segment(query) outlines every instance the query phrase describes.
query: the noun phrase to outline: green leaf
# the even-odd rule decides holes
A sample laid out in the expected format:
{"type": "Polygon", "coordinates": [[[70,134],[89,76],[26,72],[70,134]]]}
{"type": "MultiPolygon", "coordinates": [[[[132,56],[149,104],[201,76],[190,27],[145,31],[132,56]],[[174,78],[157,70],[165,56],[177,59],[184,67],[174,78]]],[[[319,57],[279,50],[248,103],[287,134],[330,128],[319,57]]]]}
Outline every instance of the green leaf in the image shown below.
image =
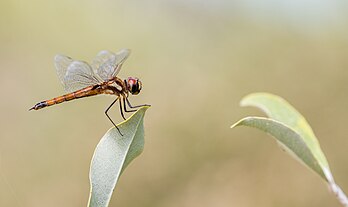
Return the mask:
{"type": "MultiPolygon", "coordinates": [[[[280,122],[281,122],[296,131],[303,139],[303,140],[308,146],[322,167],[329,168],[328,163],[321,149],[318,141],[313,132],[311,128],[303,116],[294,108],[286,101],[280,97],[271,94],[263,93],[256,93],[247,96],[241,100],[241,106],[252,106],[257,107],[264,111],[269,117],[280,122]]],[[[326,179],[325,175],[323,179],[326,179]]],[[[322,176],[321,173],[317,172],[322,176]]]]}
{"type": "Polygon", "coordinates": [[[297,157],[301,157],[302,161],[315,171],[321,175],[325,178],[324,174],[316,159],[310,150],[307,144],[306,144],[298,133],[282,123],[272,119],[261,117],[246,117],[234,124],[233,127],[238,126],[247,126],[256,128],[268,133],[274,137],[282,144],[281,146],[285,145],[290,151],[288,152],[294,153],[297,157]]]}
{"type": "Polygon", "coordinates": [[[121,136],[117,129],[113,127],[102,137],[96,148],[91,162],[90,173],[90,195],[88,203],[88,207],[104,207],[108,206],[114,189],[121,174],[132,160],[142,153],[144,146],[144,131],[143,122],[145,111],[150,107],[146,106],[141,108],[125,121],[117,125],[124,136],[121,136]]]}
{"type": "Polygon", "coordinates": [[[264,111],[270,118],[254,117],[247,117],[242,119],[230,127],[232,128],[238,126],[248,126],[256,128],[268,133],[274,137],[280,145],[283,148],[297,159],[310,168],[328,182],[331,189],[340,201],[343,206],[348,206],[348,201],[347,197],[335,182],[334,180],[325,156],[321,149],[318,141],[313,132],[313,131],[303,116],[294,108],[290,104],[280,97],[266,93],[254,93],[256,94],[251,94],[242,99],[241,104],[243,106],[252,106],[257,107],[264,111]]]}

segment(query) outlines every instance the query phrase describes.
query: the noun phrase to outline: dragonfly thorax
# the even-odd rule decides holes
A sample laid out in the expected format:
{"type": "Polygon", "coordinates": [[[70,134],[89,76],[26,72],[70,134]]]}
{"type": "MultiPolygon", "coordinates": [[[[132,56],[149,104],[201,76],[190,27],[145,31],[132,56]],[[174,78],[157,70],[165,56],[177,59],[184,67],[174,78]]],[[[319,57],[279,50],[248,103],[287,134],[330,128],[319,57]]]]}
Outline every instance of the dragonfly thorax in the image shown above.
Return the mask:
{"type": "Polygon", "coordinates": [[[133,95],[138,95],[142,88],[142,84],[140,80],[138,78],[128,77],[125,81],[127,88],[127,90],[133,95]]]}

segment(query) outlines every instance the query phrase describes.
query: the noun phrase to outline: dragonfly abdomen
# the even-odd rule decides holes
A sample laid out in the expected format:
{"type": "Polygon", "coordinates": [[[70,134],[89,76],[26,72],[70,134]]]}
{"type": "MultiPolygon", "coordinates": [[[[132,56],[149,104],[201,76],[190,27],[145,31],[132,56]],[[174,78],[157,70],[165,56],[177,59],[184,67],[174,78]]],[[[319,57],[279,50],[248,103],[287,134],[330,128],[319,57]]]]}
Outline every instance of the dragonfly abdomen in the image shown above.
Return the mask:
{"type": "Polygon", "coordinates": [[[67,94],[57,97],[53,98],[49,100],[42,101],[36,104],[31,108],[28,110],[37,110],[50,106],[64,102],[80,98],[96,95],[100,93],[96,88],[96,86],[90,86],[80,90],[67,94]]]}

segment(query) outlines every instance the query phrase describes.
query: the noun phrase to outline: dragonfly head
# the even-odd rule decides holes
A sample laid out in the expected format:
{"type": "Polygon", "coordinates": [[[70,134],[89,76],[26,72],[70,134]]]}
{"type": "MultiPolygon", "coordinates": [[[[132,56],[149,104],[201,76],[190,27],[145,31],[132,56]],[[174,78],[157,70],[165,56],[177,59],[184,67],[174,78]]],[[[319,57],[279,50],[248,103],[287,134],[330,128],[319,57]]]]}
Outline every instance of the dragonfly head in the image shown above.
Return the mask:
{"type": "Polygon", "coordinates": [[[126,82],[128,91],[133,95],[137,95],[141,90],[142,88],[142,84],[140,80],[138,78],[128,77],[125,82],[126,82]]]}

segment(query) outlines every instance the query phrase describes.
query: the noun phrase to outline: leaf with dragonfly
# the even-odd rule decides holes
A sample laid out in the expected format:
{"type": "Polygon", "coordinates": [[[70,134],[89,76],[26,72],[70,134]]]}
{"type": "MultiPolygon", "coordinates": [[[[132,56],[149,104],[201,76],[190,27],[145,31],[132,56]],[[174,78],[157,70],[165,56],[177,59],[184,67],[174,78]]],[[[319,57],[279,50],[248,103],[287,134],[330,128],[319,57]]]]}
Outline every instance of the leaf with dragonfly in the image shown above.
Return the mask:
{"type": "Polygon", "coordinates": [[[132,115],[129,119],[117,125],[122,133],[123,137],[116,128],[111,128],[101,139],[96,148],[91,162],[90,171],[90,195],[88,203],[88,207],[104,207],[108,206],[114,189],[121,174],[132,160],[142,153],[144,146],[144,130],[143,121],[145,112],[150,106],[144,106],[132,115]]]}
{"type": "Polygon", "coordinates": [[[303,164],[311,169],[324,179],[328,183],[331,190],[336,196],[343,206],[348,207],[348,201],[347,197],[338,185],[335,183],[326,158],[320,147],[319,143],[310,126],[302,115],[285,100],[278,96],[266,93],[255,93],[247,96],[242,99],[241,104],[243,106],[251,106],[258,107],[267,114],[270,118],[258,117],[247,117],[240,120],[238,122],[231,126],[231,128],[238,126],[247,126],[259,129],[273,136],[282,148],[288,152],[303,164]]]}

